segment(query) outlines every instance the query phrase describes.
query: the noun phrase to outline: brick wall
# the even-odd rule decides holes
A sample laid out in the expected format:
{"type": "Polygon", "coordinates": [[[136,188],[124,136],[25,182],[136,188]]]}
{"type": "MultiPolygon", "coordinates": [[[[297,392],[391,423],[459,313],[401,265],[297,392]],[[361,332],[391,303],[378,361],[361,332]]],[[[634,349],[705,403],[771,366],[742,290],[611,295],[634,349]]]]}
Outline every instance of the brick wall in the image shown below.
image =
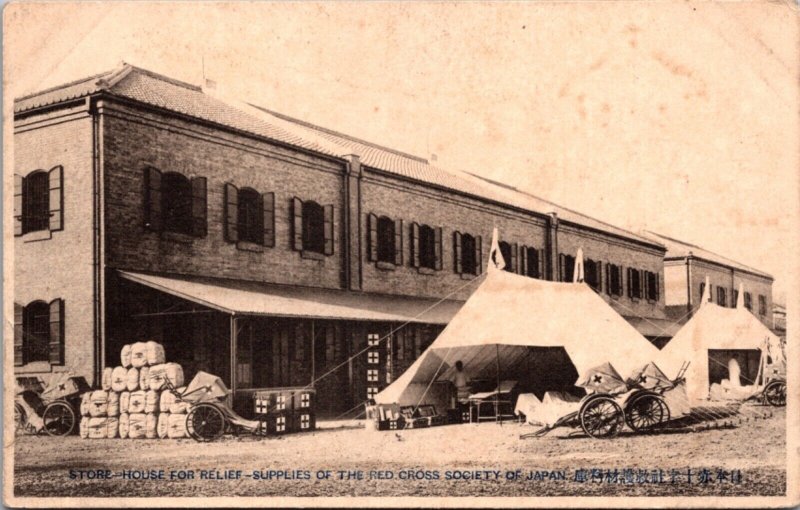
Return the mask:
{"type": "Polygon", "coordinates": [[[52,366],[47,362],[37,362],[14,368],[14,373],[37,375],[46,380],[54,373],[70,371],[92,383],[94,362],[93,244],[93,212],[92,119],[81,107],[28,118],[15,123],[14,146],[14,173],[24,176],[38,169],[48,170],[57,165],[63,166],[63,230],[51,232],[39,231],[13,238],[14,260],[14,301],[24,305],[36,300],[50,301],[57,298],[63,299],[65,306],[64,338],[65,342],[65,366],[52,366]]]}
{"type": "Polygon", "coordinates": [[[691,260],[691,282],[692,304],[695,310],[699,305],[701,300],[700,285],[708,277],[710,283],[713,287],[711,297],[713,302],[718,303],[717,288],[721,286],[726,289],[727,303],[728,308],[734,306],[733,291],[739,289],[739,284],[743,284],[744,292],[749,292],[752,297],[752,311],[766,326],[772,327],[771,309],[772,305],[772,282],[765,278],[753,275],[696,259],[691,260]],[[766,315],[759,315],[759,294],[766,297],[766,315]]]}

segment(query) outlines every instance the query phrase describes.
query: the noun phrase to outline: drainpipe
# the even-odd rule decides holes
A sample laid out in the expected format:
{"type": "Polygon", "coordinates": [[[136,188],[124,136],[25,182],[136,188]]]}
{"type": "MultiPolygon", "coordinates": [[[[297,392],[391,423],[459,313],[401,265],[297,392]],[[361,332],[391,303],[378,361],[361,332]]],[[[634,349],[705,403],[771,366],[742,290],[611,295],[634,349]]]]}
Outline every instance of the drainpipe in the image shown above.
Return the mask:
{"type": "Polygon", "coordinates": [[[343,261],[344,287],[350,290],[360,291],[362,287],[362,276],[360,243],[361,235],[360,223],[361,211],[361,181],[363,173],[359,155],[346,155],[345,173],[343,190],[344,194],[344,226],[343,261]]]}
{"type": "Polygon", "coordinates": [[[547,224],[547,234],[546,239],[547,243],[546,268],[546,279],[552,281],[558,280],[557,268],[558,254],[558,226],[559,220],[556,212],[550,212],[547,224]]]}

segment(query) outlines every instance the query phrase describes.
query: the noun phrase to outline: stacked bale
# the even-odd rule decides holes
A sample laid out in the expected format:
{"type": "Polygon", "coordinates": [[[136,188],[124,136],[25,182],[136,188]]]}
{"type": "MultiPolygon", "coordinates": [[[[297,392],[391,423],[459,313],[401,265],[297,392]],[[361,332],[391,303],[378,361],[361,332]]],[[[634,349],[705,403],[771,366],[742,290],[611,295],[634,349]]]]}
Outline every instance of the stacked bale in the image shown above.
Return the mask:
{"type": "Polygon", "coordinates": [[[168,383],[180,390],[184,382],[183,371],[180,365],[166,362],[163,345],[150,341],[125,345],[121,351],[121,365],[113,368],[109,367],[103,370],[100,390],[89,391],[82,396],[80,434],[82,438],[174,438],[187,437],[185,423],[190,405],[177,401],[173,393],[166,390],[168,383]]]}

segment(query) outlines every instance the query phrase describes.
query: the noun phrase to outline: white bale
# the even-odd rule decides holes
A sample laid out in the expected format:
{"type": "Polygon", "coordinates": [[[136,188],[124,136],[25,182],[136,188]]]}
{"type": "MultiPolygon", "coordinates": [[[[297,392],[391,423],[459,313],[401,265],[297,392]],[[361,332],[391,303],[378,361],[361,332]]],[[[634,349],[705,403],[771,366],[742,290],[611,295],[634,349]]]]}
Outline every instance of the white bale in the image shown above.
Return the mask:
{"type": "Polygon", "coordinates": [[[160,413],[158,416],[157,431],[158,437],[162,439],[168,437],[169,425],[169,419],[170,413],[160,413]]]}
{"type": "Polygon", "coordinates": [[[158,418],[157,414],[153,413],[147,413],[146,416],[145,432],[146,438],[150,439],[154,439],[158,437],[157,430],[158,418]]]}
{"type": "Polygon", "coordinates": [[[135,342],[131,347],[131,365],[136,368],[139,368],[147,364],[147,346],[145,342],[135,342]]]}
{"type": "Polygon", "coordinates": [[[166,386],[166,380],[169,380],[172,386],[176,388],[183,385],[184,381],[184,375],[182,367],[176,363],[162,363],[162,364],[151,366],[149,372],[149,384],[152,389],[161,389],[166,386]]]}
{"type": "Polygon", "coordinates": [[[107,438],[107,418],[103,417],[93,417],[88,419],[88,438],[93,439],[102,439],[107,438]]]}
{"type": "Polygon", "coordinates": [[[176,396],[170,391],[162,391],[160,397],[159,409],[161,413],[168,413],[171,405],[173,403],[176,401],[176,396]]]}
{"type": "Polygon", "coordinates": [[[126,377],[126,387],[128,391],[135,391],[139,389],[139,372],[137,368],[131,367],[128,371],[126,377]]]}
{"type": "Polygon", "coordinates": [[[168,420],[168,438],[182,438],[187,437],[186,422],[187,418],[185,414],[170,414],[168,420]]]}
{"type": "Polygon", "coordinates": [[[145,395],[145,402],[144,413],[157,413],[159,410],[160,399],[160,395],[158,391],[154,390],[148,390],[145,395]]]}
{"type": "Polygon", "coordinates": [[[120,410],[120,414],[127,414],[129,411],[130,396],[130,392],[124,390],[120,395],[119,402],[120,410]]]}
{"type": "Polygon", "coordinates": [[[107,416],[111,417],[115,417],[119,416],[120,412],[120,394],[113,391],[108,391],[107,412],[107,416]]]}
{"type": "Polygon", "coordinates": [[[89,416],[94,417],[101,417],[107,415],[108,401],[108,392],[101,390],[96,390],[91,393],[89,404],[89,416]]]}
{"type": "Polygon", "coordinates": [[[149,373],[150,369],[148,366],[144,366],[139,369],[139,388],[143,390],[150,390],[149,379],[149,373]]]}
{"type": "Polygon", "coordinates": [[[176,401],[171,404],[168,411],[172,414],[188,414],[190,407],[191,409],[191,404],[184,402],[176,401]]]}
{"type": "Polygon", "coordinates": [[[128,369],[122,366],[118,366],[113,369],[111,379],[111,390],[118,392],[124,392],[127,388],[127,377],[128,369]]]}
{"type": "Polygon", "coordinates": [[[147,415],[143,413],[137,413],[133,414],[129,414],[129,428],[128,437],[132,439],[140,439],[146,437],[146,425],[147,415]]]}
{"type": "Polygon", "coordinates": [[[119,419],[119,437],[124,439],[128,438],[129,434],[130,421],[128,413],[121,413],[119,419]]]}
{"type": "Polygon", "coordinates": [[[122,347],[121,352],[121,363],[122,367],[126,368],[126,369],[131,367],[131,344],[127,344],[122,347]]]}
{"type": "Polygon", "coordinates": [[[145,409],[146,399],[146,392],[140,390],[136,390],[138,391],[131,392],[129,401],[128,410],[128,414],[143,414],[145,409]]]}
{"type": "Polygon", "coordinates": [[[119,437],[119,418],[115,417],[107,417],[107,438],[112,439],[119,437]]]}
{"type": "Polygon", "coordinates": [[[80,412],[81,416],[89,416],[89,403],[92,391],[87,391],[81,395],[80,412]]]}
{"type": "Polygon", "coordinates": [[[101,388],[107,391],[111,389],[111,385],[112,379],[113,368],[109,367],[105,367],[103,370],[101,380],[101,388]]]}
{"type": "Polygon", "coordinates": [[[147,341],[146,344],[146,356],[147,364],[151,366],[164,363],[166,362],[164,346],[154,341],[147,341]]]}
{"type": "Polygon", "coordinates": [[[84,417],[80,420],[79,427],[79,433],[80,437],[84,439],[88,438],[88,429],[89,419],[88,417],[84,417]]]}

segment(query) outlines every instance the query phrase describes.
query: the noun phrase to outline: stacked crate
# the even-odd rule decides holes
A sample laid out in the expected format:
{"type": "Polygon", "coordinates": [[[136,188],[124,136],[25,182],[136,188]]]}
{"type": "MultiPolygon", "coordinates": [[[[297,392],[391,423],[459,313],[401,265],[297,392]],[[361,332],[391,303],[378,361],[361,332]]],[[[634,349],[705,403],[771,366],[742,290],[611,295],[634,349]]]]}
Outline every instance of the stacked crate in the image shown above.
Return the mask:
{"type": "Polygon", "coordinates": [[[253,394],[254,415],[256,420],[260,422],[260,432],[267,435],[280,435],[285,433],[310,431],[316,429],[316,422],[314,408],[315,390],[307,388],[279,388],[258,391],[253,394]]]}

